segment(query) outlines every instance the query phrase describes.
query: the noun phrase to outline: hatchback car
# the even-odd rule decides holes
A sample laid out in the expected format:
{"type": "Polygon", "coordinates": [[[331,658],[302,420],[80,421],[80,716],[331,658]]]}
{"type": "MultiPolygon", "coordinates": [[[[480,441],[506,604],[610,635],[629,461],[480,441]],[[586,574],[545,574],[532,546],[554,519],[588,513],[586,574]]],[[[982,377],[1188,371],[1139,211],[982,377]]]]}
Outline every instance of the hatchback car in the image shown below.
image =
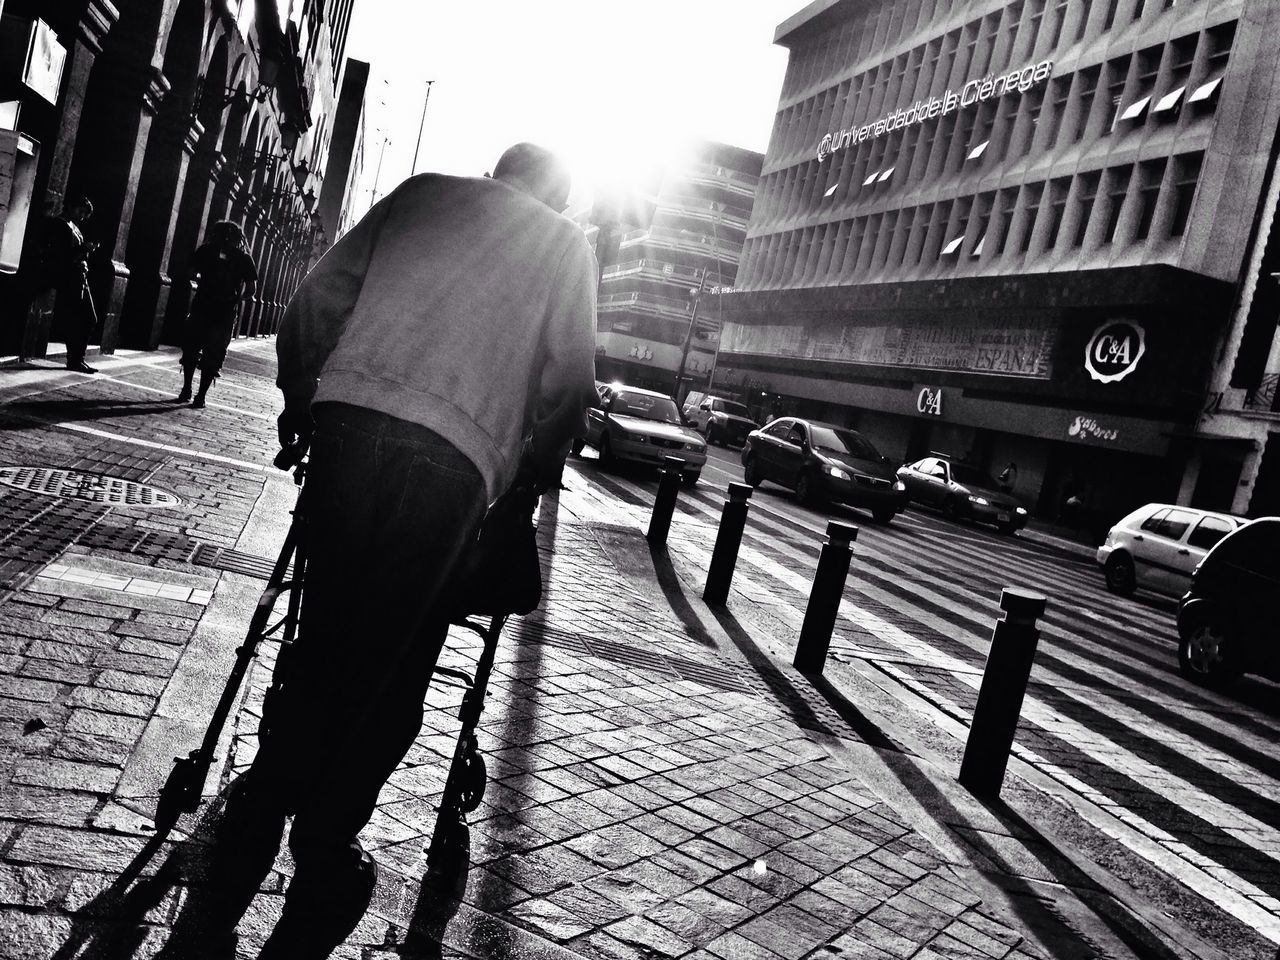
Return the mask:
{"type": "MultiPolygon", "coordinates": [[[[694,485],[699,478],[706,459],[706,444],[699,434],[687,426],[676,404],[670,397],[655,391],[621,385],[598,386],[601,404],[588,410],[588,434],[585,442],[599,451],[602,464],[608,466],[622,460],[660,466],[666,456],[678,456],[686,462],[681,477],[686,485],[694,485]]],[[[575,440],[574,451],[581,452],[584,442],[575,440]]]]}
{"type": "Polygon", "coordinates": [[[1221,686],[1246,673],[1256,673],[1280,682],[1280,635],[1275,626],[1280,617],[1280,517],[1246,521],[1211,548],[1191,576],[1190,590],[1180,600],[1177,616],[1180,672],[1187,678],[1208,686],[1221,686]]]}
{"type": "Polygon", "coordinates": [[[753,420],[746,406],[738,402],[707,394],[696,392],[690,394],[686,401],[683,411],[690,426],[702,432],[708,444],[719,442],[727,446],[742,446],[750,432],[759,428],[760,424],[753,420]]]}
{"type": "Polygon", "coordinates": [[[1139,587],[1172,596],[1179,596],[1189,587],[1193,570],[1214,545],[1246,521],[1234,516],[1188,507],[1157,503],[1147,505],[1132,512],[1111,528],[1105,541],[1096,552],[1097,562],[1102,566],[1107,587],[1111,592],[1124,596],[1130,595],[1139,587]]]}
{"type": "Polygon", "coordinates": [[[793,488],[800,502],[811,505],[830,500],[868,509],[879,523],[889,523],[906,504],[904,487],[895,477],[889,459],[881,455],[871,442],[856,431],[825,423],[786,417],[774,421],[764,428],[750,433],[741,453],[745,481],[755,487],[768,480],[793,488]]]}
{"type": "Polygon", "coordinates": [[[939,508],[948,518],[995,524],[1001,533],[1009,535],[1025,526],[1028,518],[1027,510],[1015,497],[1002,489],[999,483],[983,470],[968,464],[959,463],[934,455],[903,466],[897,472],[898,478],[904,483],[911,502],[939,508]]]}

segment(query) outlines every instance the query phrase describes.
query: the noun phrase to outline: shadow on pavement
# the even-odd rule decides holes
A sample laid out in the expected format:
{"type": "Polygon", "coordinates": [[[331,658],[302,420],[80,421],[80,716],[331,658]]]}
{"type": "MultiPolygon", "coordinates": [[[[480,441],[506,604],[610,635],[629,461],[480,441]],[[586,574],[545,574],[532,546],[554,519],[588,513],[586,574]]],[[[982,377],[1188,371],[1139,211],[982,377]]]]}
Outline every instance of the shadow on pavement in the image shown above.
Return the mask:
{"type": "MultiPolygon", "coordinates": [[[[978,855],[977,869],[991,877],[1009,896],[1010,907],[1027,929],[1034,931],[1055,959],[1076,960],[1094,946],[1064,920],[1054,901],[1035,888],[1009,853],[987,839],[991,826],[976,824],[944,794],[919,767],[920,760],[892,739],[820,674],[805,674],[810,684],[865,743],[876,749],[881,764],[956,841],[978,855]]],[[[1169,948],[1118,903],[1115,910],[1099,909],[1095,901],[1116,902],[1089,877],[1059,852],[1055,844],[1001,800],[986,804],[974,798],[999,822],[1016,848],[1025,851],[1060,885],[1136,956],[1148,960],[1175,960],[1180,955],[1169,948]]]]}
{"type": "MultiPolygon", "coordinates": [[[[110,417],[131,416],[170,412],[185,408],[185,404],[178,403],[175,399],[147,400],[89,399],[64,399],[33,402],[20,402],[9,405],[8,412],[35,417],[48,422],[89,421],[110,417]]],[[[29,428],[30,424],[8,421],[0,421],[0,431],[29,428]]]]}
{"type": "MultiPolygon", "coordinates": [[[[471,884],[469,831],[464,827],[466,842],[452,854],[456,862],[444,864],[428,864],[399,954],[419,960],[437,960],[442,956],[447,927],[467,899],[483,911],[485,904],[497,902],[507,882],[488,868],[476,874],[476,882],[471,884]]],[[[559,505],[558,494],[549,494],[543,497],[538,516],[537,536],[544,591],[550,580],[550,559],[555,539],[559,505]]],[[[486,727],[500,743],[521,742],[517,729],[533,723],[537,715],[537,698],[522,702],[526,712],[496,717],[486,727]]],[[[520,645],[521,654],[511,665],[513,689],[536,684],[542,670],[542,644],[520,645]]],[[[503,789],[515,789],[534,775],[528,771],[522,771],[503,779],[503,789]]],[[[535,634],[540,620],[525,621],[535,634]]],[[[521,820],[521,812],[516,811],[509,816],[518,824],[521,820]]]]}
{"type": "Polygon", "coordinates": [[[689,638],[709,648],[715,648],[716,644],[685,595],[684,587],[670,559],[666,548],[648,545],[658,584],[672,612],[684,627],[689,638]]]}

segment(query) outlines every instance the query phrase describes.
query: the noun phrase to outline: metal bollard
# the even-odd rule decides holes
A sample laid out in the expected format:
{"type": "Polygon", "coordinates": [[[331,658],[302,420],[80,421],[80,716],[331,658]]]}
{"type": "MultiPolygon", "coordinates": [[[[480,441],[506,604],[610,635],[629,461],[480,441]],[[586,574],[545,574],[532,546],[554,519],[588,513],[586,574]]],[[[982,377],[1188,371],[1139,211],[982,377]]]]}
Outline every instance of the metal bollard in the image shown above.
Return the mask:
{"type": "Polygon", "coordinates": [[[1044,614],[1047,601],[1045,596],[1032,591],[1007,588],[1002,591],[1000,605],[1006,616],[996,623],[959,774],[959,782],[977,796],[993,800],[999,796],[1039,637],[1036,620],[1044,614]]]}
{"type": "Polygon", "coordinates": [[[651,546],[662,547],[666,542],[678,495],[685,459],[667,455],[660,470],[660,478],[646,537],[651,546]]]}
{"type": "Polygon", "coordinates": [[[709,568],[702,599],[709,604],[723,606],[726,602],[749,509],[748,501],[753,489],[748,483],[729,483],[729,499],[725,502],[709,568]]]}
{"type": "Polygon", "coordinates": [[[830,520],[827,530],[828,541],[822,548],[796,650],[793,665],[802,672],[822,674],[852,555],[852,544],[858,536],[858,526],[830,520]]]}

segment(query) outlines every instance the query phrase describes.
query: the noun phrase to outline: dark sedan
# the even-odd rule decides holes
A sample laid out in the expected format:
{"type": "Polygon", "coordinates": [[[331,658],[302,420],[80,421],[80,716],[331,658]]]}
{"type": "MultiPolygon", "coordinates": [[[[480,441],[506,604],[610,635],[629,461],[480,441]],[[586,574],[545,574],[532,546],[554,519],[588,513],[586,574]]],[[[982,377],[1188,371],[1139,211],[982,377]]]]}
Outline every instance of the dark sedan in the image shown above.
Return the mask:
{"type": "Polygon", "coordinates": [[[767,480],[793,488],[801,502],[811,506],[828,499],[867,509],[879,523],[888,523],[904,508],[906,501],[905,487],[896,478],[888,458],[882,456],[870,441],[856,431],[825,423],[786,417],[774,421],[764,428],[749,433],[742,452],[744,479],[754,487],[767,480]]]}
{"type": "Polygon", "coordinates": [[[967,464],[955,463],[939,456],[931,456],[904,466],[897,471],[898,478],[904,483],[911,502],[937,507],[950,518],[995,524],[1001,533],[1010,534],[1025,526],[1028,518],[1026,509],[1010,494],[1000,489],[1000,485],[984,471],[967,464]]]}

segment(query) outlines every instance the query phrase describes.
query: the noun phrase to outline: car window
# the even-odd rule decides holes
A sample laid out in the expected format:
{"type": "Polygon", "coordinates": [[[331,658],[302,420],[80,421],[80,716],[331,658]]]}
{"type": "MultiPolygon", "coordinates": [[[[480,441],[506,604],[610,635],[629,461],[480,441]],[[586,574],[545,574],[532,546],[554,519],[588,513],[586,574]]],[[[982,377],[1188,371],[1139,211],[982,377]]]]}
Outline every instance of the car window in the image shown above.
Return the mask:
{"type": "Polygon", "coordinates": [[[816,448],[847,454],[857,458],[875,460],[880,459],[879,451],[864,437],[855,431],[846,429],[837,429],[815,424],[812,428],[812,445],[816,448]]]}
{"type": "Polygon", "coordinates": [[[679,425],[684,422],[674,402],[669,397],[655,396],[625,391],[620,391],[615,394],[611,412],[616,415],[626,415],[648,420],[679,425]]]}
{"type": "Polygon", "coordinates": [[[806,434],[804,426],[800,424],[795,424],[791,429],[786,438],[787,442],[802,445],[806,442],[806,434]]]}
{"type": "Polygon", "coordinates": [[[1188,529],[1195,521],[1196,515],[1187,511],[1172,509],[1162,521],[1161,526],[1157,533],[1172,540],[1181,540],[1188,529]]]}
{"type": "Polygon", "coordinates": [[[1208,549],[1236,528],[1233,522],[1217,517],[1205,516],[1196,526],[1188,538],[1188,546],[1208,549]]]}
{"type": "Polygon", "coordinates": [[[1246,524],[1221,541],[1212,550],[1205,563],[1226,563],[1280,581],[1280,519],[1262,519],[1246,524]]]}
{"type": "Polygon", "coordinates": [[[764,429],[763,433],[769,436],[779,438],[785,438],[791,422],[786,420],[780,420],[771,424],[764,429]]]}
{"type": "Polygon", "coordinates": [[[935,458],[927,458],[918,462],[916,466],[917,471],[936,477],[945,479],[945,469],[941,462],[935,458]]]}
{"type": "Polygon", "coordinates": [[[715,400],[711,402],[711,409],[717,412],[722,412],[730,415],[750,419],[749,412],[744,405],[736,402],[723,400],[715,400]]]}
{"type": "Polygon", "coordinates": [[[1159,533],[1163,522],[1169,511],[1167,508],[1155,512],[1142,523],[1141,528],[1142,530],[1154,533],[1159,533]]]}

